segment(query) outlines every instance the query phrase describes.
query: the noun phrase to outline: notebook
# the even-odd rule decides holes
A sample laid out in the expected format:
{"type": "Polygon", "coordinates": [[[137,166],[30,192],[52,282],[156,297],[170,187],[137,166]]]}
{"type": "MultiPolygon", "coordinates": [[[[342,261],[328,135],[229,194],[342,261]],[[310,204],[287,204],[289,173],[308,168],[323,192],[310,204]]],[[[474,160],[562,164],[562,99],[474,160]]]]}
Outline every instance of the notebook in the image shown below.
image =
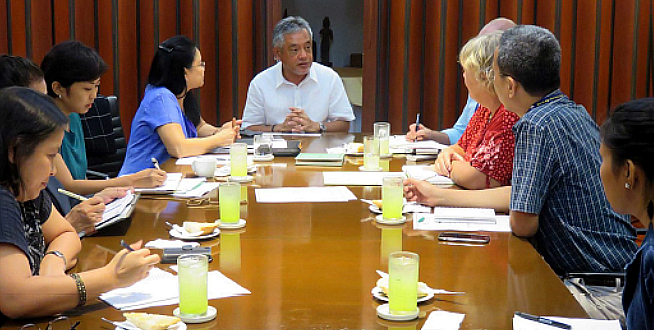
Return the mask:
{"type": "Polygon", "coordinates": [[[344,154],[315,153],[301,153],[295,158],[297,166],[317,166],[338,167],[342,166],[344,161],[344,154]]]}

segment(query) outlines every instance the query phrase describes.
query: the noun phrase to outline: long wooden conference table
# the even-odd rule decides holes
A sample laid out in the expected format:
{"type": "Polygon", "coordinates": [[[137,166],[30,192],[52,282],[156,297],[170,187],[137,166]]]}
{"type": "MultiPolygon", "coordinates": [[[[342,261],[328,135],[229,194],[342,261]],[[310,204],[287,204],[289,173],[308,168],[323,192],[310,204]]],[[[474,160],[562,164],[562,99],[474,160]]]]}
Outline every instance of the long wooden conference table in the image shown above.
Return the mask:
{"type": "MultiPolygon", "coordinates": [[[[249,295],[208,301],[219,312],[216,319],[204,324],[189,325],[188,329],[420,329],[431,311],[442,310],[466,314],[460,329],[511,329],[513,313],[518,310],[539,315],[588,317],[559,279],[528,242],[507,233],[490,233],[490,244],[478,246],[448,245],[437,240],[438,232],[413,230],[410,222],[400,226],[381,226],[372,220],[368,205],[357,200],[344,203],[310,203],[258,204],[255,198],[256,188],[323,186],[322,171],[357,171],[362,162],[362,158],[348,157],[343,168],[311,167],[295,167],[294,158],[276,157],[272,163],[262,163],[252,183],[247,184],[247,204],[242,205],[241,214],[247,221],[247,227],[234,231],[222,230],[220,238],[202,242],[202,246],[211,246],[214,260],[209,264],[210,270],[218,270],[253,293],[249,295]],[[375,270],[388,270],[387,252],[398,245],[405,250],[418,253],[420,257],[419,278],[433,288],[466,292],[460,296],[438,295],[433,299],[419,305],[422,312],[419,319],[411,322],[392,322],[377,318],[376,307],[381,303],[372,297],[371,291],[379,277],[375,270]],[[382,245],[382,234],[402,230],[401,241],[385,239],[382,245]]],[[[219,217],[218,205],[210,204],[199,207],[188,207],[186,201],[170,199],[150,199],[145,196],[139,201],[131,218],[95,236],[85,238],[76,272],[102,266],[120,249],[119,243],[122,238],[128,242],[169,237],[165,221],[180,224],[184,221],[210,222],[219,217]]],[[[73,321],[81,321],[77,329],[113,329],[100,318],[123,321],[122,312],[98,302],[68,314],[73,321]]],[[[303,152],[324,152],[326,147],[333,147],[352,140],[353,136],[344,134],[327,134],[319,138],[302,138],[303,152]]],[[[381,199],[381,187],[351,186],[350,190],[359,198],[381,199]]],[[[382,160],[382,166],[393,172],[399,172],[406,159],[397,154],[392,160],[382,160]]],[[[27,321],[39,323],[44,330],[51,317],[35,320],[18,320],[7,323],[2,329],[17,329],[27,321]]],[[[174,159],[163,164],[168,172],[183,172],[193,175],[190,166],[175,166],[174,159]]],[[[171,315],[176,305],[146,308],[145,312],[171,315]]],[[[159,265],[163,269],[168,269],[168,265],[159,265]]]]}

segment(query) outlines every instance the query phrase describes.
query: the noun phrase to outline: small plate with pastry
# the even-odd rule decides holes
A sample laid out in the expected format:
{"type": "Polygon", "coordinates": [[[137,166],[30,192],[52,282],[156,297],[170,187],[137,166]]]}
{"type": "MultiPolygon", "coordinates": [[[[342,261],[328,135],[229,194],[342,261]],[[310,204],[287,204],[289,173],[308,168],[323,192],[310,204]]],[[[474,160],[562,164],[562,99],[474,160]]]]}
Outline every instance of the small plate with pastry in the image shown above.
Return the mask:
{"type": "Polygon", "coordinates": [[[173,228],[168,232],[172,237],[184,240],[200,240],[212,238],[217,236],[221,233],[216,223],[212,222],[205,223],[197,222],[192,222],[188,221],[183,223],[183,226],[173,225],[173,228]]]}
{"type": "MultiPolygon", "coordinates": [[[[377,285],[371,291],[373,297],[381,301],[388,302],[388,278],[381,278],[377,281],[377,285]]],[[[418,297],[417,302],[419,303],[427,301],[433,298],[434,294],[433,290],[429,290],[426,284],[422,282],[418,282],[418,297]]]]}
{"type": "Polygon", "coordinates": [[[116,330],[125,330],[123,329],[132,330],[186,330],[187,326],[180,318],[172,316],[144,313],[123,313],[127,321],[119,322],[113,322],[112,324],[117,325],[116,330]]]}

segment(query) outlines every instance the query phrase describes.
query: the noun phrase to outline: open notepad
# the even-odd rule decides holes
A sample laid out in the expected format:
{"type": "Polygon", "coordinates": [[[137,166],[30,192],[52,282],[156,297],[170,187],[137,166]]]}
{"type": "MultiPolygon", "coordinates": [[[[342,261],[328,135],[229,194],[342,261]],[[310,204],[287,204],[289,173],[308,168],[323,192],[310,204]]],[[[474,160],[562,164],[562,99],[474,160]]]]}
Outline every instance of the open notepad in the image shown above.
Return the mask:
{"type": "Polygon", "coordinates": [[[129,217],[133,211],[134,207],[140,196],[129,191],[128,191],[126,195],[122,198],[117,199],[106,205],[105,210],[103,214],[102,221],[95,225],[97,231],[98,230],[129,217]]]}
{"type": "MultiPolygon", "coordinates": [[[[99,299],[103,301],[117,309],[125,311],[157,306],[173,305],[179,303],[179,295],[178,276],[172,274],[157,268],[153,268],[147,277],[131,286],[123,288],[116,289],[100,295],[99,299]]],[[[210,271],[207,276],[208,286],[208,299],[216,299],[250,294],[252,293],[218,271],[210,271]]]]}

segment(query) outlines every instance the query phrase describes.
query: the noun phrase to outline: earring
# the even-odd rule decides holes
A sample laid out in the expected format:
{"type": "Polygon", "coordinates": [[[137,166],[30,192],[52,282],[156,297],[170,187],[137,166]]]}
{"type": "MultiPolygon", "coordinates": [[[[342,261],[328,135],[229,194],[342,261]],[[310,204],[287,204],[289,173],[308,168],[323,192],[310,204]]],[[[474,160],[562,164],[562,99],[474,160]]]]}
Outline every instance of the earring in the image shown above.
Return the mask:
{"type": "Polygon", "coordinates": [[[629,183],[625,183],[625,189],[630,190],[631,189],[631,185],[629,183]]]}

